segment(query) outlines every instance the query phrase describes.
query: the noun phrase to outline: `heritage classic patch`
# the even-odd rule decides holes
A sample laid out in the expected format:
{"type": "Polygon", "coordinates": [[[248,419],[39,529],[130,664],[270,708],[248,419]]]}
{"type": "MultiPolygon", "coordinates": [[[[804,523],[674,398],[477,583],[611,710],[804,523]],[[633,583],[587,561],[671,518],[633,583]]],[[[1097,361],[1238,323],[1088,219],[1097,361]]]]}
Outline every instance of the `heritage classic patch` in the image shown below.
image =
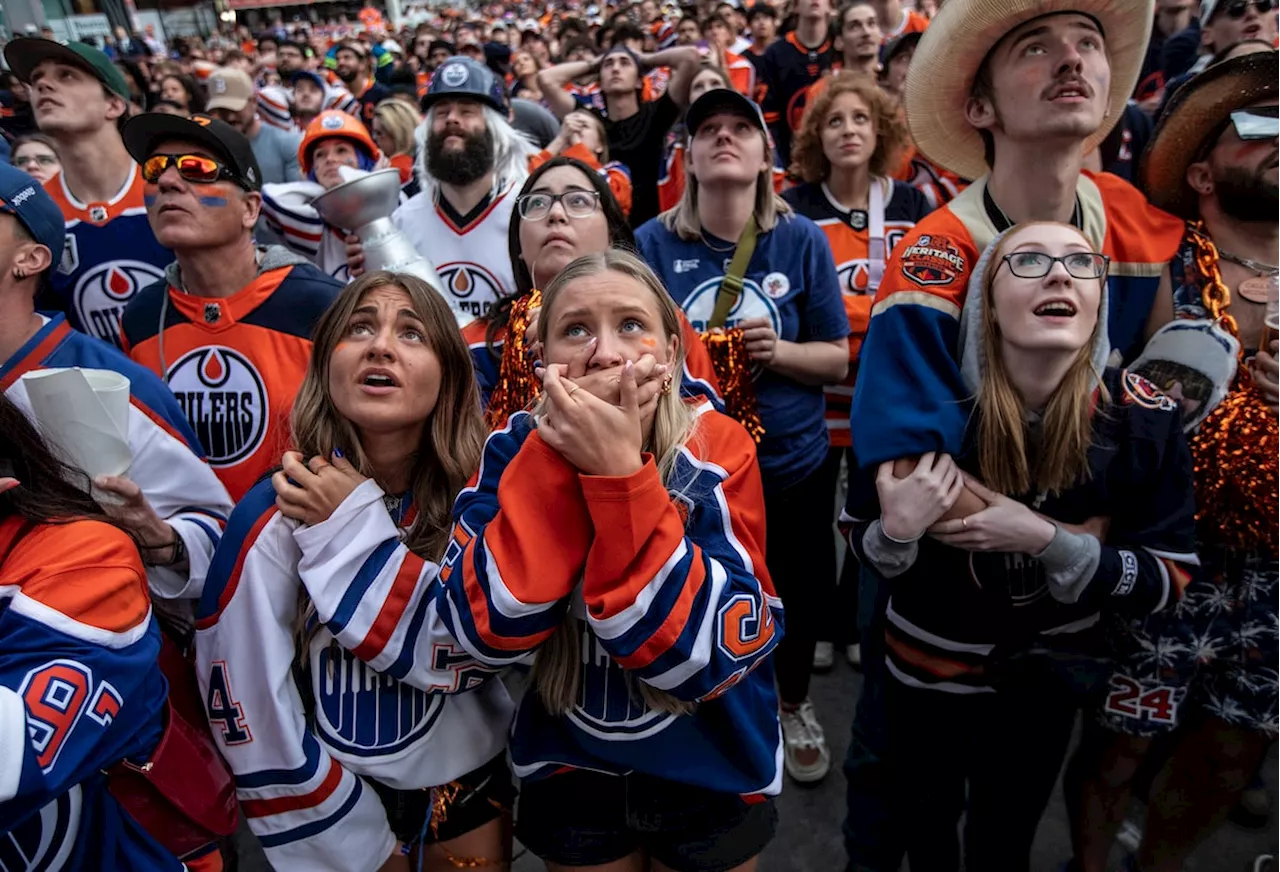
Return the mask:
{"type": "Polygon", "coordinates": [[[922,235],[903,250],[901,257],[903,275],[914,283],[923,286],[934,286],[951,284],[966,272],[967,263],[957,247],[944,237],[922,235]]]}

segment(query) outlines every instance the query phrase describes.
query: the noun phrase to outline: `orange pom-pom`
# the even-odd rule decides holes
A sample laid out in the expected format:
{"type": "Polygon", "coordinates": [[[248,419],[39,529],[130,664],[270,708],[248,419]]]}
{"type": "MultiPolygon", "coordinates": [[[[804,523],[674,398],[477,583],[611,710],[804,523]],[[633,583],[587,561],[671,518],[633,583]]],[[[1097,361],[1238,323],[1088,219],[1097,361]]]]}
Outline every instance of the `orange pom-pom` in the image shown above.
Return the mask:
{"type": "Polygon", "coordinates": [[[536,287],[526,295],[512,303],[500,363],[498,379],[491,394],[486,419],[491,429],[501,427],[510,415],[528,407],[539,395],[541,386],[533,372],[533,362],[529,357],[526,335],[530,322],[530,312],[541,306],[541,292],[536,287]]]}
{"type": "Polygon", "coordinates": [[[1280,528],[1277,523],[1278,497],[1277,456],[1280,445],[1280,421],[1258,396],[1248,370],[1243,368],[1232,391],[1201,424],[1190,444],[1194,463],[1198,520],[1210,519],[1212,529],[1202,528],[1202,535],[1213,542],[1234,550],[1251,551],[1266,546],[1272,555],[1280,554],[1280,528]]]}
{"type": "Polygon", "coordinates": [[[746,350],[743,331],[739,328],[731,328],[727,330],[714,330],[702,333],[700,337],[707,349],[720,386],[727,413],[744,426],[755,441],[759,442],[765,431],[759,415],[751,372],[751,361],[746,350]]]}

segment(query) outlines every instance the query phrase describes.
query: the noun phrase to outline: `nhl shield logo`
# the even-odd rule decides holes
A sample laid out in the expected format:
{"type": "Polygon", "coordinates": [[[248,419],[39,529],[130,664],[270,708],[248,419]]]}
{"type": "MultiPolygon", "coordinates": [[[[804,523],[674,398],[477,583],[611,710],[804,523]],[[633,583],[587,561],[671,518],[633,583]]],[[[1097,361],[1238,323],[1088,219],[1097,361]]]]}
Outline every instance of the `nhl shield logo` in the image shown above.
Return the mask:
{"type": "Polygon", "coordinates": [[[206,346],[192,351],[181,357],[169,370],[167,380],[206,452],[210,465],[217,467],[231,466],[248,458],[259,448],[264,439],[268,414],[268,396],[264,381],[252,363],[235,349],[219,346],[206,346]]]}
{"type": "Polygon", "coordinates": [[[205,322],[211,325],[217,323],[221,317],[221,307],[216,303],[205,303],[203,310],[203,317],[205,322]]]}
{"type": "Polygon", "coordinates": [[[65,235],[63,254],[57,270],[61,275],[69,275],[75,272],[80,263],[78,251],[77,236],[69,233],[65,235]]]}
{"type": "Polygon", "coordinates": [[[94,205],[89,208],[89,214],[91,221],[97,224],[101,224],[106,222],[108,218],[108,213],[106,207],[101,205],[94,205]]]}

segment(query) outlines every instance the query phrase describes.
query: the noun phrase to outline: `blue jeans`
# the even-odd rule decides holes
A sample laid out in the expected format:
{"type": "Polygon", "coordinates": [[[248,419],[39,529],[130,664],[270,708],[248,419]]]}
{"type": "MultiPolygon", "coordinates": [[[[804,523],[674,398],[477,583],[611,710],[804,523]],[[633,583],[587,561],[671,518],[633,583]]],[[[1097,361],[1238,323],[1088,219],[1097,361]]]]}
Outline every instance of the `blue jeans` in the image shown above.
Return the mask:
{"type": "MultiPolygon", "coordinates": [[[[892,778],[887,758],[888,740],[885,686],[890,679],[886,671],[884,633],[885,616],[891,584],[864,566],[860,573],[858,589],[858,628],[861,641],[863,683],[854,718],[850,745],[843,766],[847,784],[847,816],[842,828],[849,862],[845,872],[898,872],[905,852],[905,838],[901,827],[895,823],[890,809],[892,778]]],[[[846,559],[857,559],[850,553],[846,559]]]]}

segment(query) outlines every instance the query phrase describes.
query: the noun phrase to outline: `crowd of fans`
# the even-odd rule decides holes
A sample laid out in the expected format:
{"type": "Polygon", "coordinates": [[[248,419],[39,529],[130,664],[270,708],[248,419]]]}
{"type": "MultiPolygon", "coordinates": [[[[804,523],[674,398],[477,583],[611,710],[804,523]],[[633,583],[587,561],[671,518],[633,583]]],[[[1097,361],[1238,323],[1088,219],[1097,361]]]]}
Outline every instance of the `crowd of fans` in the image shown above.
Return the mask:
{"type": "Polygon", "coordinates": [[[510,869],[516,841],[554,870],[750,872],[775,834],[783,782],[821,783],[834,763],[809,679],[843,657],[864,673],[846,761],[848,871],[1029,870],[1033,839],[1061,771],[1071,828],[1070,871],[1104,872],[1133,797],[1146,801],[1145,831],[1124,869],[1175,872],[1226,818],[1260,827],[1272,816],[1261,772],[1278,733],[1278,521],[1277,15],[1270,0],[923,0],[709,0],[588,5],[566,2],[407,9],[394,27],[378,13],[160,42],[150,30],[89,43],[29,34],[6,43],[0,93],[0,580],[0,869],[220,870],[256,839],[277,870],[510,869]],[[67,367],[116,372],[129,382],[127,473],[88,477],[28,393],[32,380],[67,367]],[[400,203],[389,218],[402,243],[431,264],[426,276],[387,270],[361,227],[338,226],[324,204],[379,172],[400,203]]]}

